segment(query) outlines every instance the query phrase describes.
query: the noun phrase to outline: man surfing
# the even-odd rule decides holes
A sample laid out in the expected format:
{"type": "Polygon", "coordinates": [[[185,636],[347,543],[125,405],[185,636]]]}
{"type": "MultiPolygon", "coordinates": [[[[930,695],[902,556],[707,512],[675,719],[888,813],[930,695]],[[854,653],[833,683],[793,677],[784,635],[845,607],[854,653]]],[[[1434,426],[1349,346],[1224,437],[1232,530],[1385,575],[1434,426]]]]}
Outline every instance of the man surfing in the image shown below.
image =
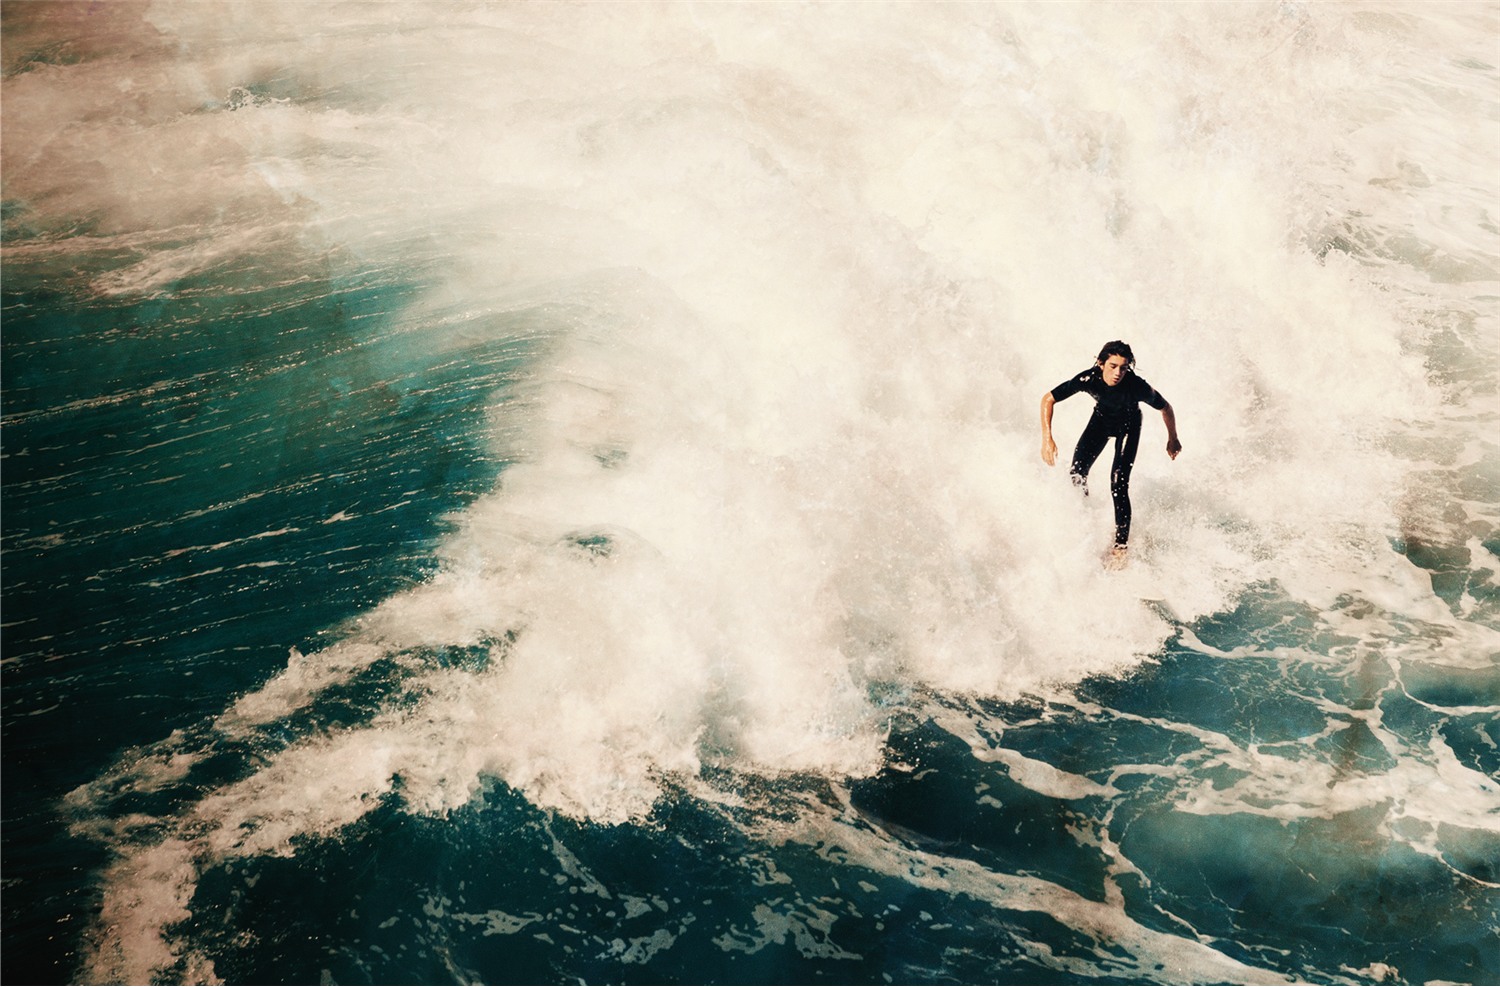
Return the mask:
{"type": "Polygon", "coordinates": [[[1054,404],[1084,390],[1096,400],[1095,409],[1075,448],[1070,473],[1073,482],[1087,494],[1087,475],[1110,437],[1115,439],[1111,486],[1115,518],[1115,537],[1105,565],[1115,570],[1125,565],[1131,518],[1129,479],[1137,451],[1142,426],[1141,401],[1160,411],[1168,433],[1166,452],[1173,461],[1181,450],[1172,407],[1157,391],[1132,371],[1135,359],[1129,345],[1117,339],[1103,345],[1095,365],[1046,393],[1041,400],[1042,458],[1050,466],[1055,464],[1057,449],[1051,431],[1054,404]]]}

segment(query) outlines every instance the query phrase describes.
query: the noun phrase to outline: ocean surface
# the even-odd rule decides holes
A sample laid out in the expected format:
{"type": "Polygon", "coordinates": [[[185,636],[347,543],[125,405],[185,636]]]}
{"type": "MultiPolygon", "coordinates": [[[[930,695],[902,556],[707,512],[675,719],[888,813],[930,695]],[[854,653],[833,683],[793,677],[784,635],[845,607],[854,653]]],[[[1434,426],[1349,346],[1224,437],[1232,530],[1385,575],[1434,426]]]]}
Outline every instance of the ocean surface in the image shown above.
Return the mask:
{"type": "MultiPolygon", "coordinates": [[[[230,3],[14,3],[3,7],[3,515],[3,979],[15,983],[1499,983],[1500,964],[1500,7],[1489,3],[994,4],[978,3],[230,3]],[[1170,461],[1160,418],[1149,410],[1134,478],[1131,565],[1102,568],[1113,525],[1101,463],[1089,498],[1040,460],[1039,399],[1118,337],[1175,409],[1184,453],[1170,461]]],[[[1091,408],[1083,396],[1059,405],[1054,429],[1065,461],[1091,408]]]]}

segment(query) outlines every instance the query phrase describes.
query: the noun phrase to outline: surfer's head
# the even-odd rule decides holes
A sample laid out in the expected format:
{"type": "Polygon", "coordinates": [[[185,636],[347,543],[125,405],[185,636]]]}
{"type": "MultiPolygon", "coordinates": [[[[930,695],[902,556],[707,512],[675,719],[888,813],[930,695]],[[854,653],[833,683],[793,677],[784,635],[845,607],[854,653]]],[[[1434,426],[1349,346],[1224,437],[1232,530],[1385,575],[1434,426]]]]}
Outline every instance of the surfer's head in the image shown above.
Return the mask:
{"type": "Polygon", "coordinates": [[[1110,386],[1116,386],[1135,361],[1130,345],[1118,339],[1105,344],[1099,353],[1097,361],[1106,384],[1110,386]]]}

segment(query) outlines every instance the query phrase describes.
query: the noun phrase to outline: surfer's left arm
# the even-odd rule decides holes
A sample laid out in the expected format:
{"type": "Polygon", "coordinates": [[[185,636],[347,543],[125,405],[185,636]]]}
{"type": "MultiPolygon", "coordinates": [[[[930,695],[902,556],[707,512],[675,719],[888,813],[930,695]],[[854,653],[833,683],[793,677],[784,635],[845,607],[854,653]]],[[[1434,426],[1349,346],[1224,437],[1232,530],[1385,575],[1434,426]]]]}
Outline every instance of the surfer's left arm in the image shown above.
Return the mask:
{"type": "Polygon", "coordinates": [[[1173,461],[1179,453],[1182,447],[1177,435],[1174,411],[1170,403],[1164,400],[1161,412],[1168,434],[1168,439],[1166,447],[1166,452],[1173,461]]]}

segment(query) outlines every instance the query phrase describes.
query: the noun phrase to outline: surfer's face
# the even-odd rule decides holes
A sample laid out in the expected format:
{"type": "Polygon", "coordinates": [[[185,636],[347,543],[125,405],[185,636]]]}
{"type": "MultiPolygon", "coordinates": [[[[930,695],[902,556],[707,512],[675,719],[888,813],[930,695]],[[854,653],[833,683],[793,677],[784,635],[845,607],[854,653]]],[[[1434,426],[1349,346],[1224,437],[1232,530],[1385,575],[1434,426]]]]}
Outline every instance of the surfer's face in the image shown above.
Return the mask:
{"type": "Polygon", "coordinates": [[[1117,385],[1123,377],[1127,364],[1126,358],[1117,354],[1111,354],[1103,362],[1099,363],[1105,383],[1111,387],[1117,385]]]}

